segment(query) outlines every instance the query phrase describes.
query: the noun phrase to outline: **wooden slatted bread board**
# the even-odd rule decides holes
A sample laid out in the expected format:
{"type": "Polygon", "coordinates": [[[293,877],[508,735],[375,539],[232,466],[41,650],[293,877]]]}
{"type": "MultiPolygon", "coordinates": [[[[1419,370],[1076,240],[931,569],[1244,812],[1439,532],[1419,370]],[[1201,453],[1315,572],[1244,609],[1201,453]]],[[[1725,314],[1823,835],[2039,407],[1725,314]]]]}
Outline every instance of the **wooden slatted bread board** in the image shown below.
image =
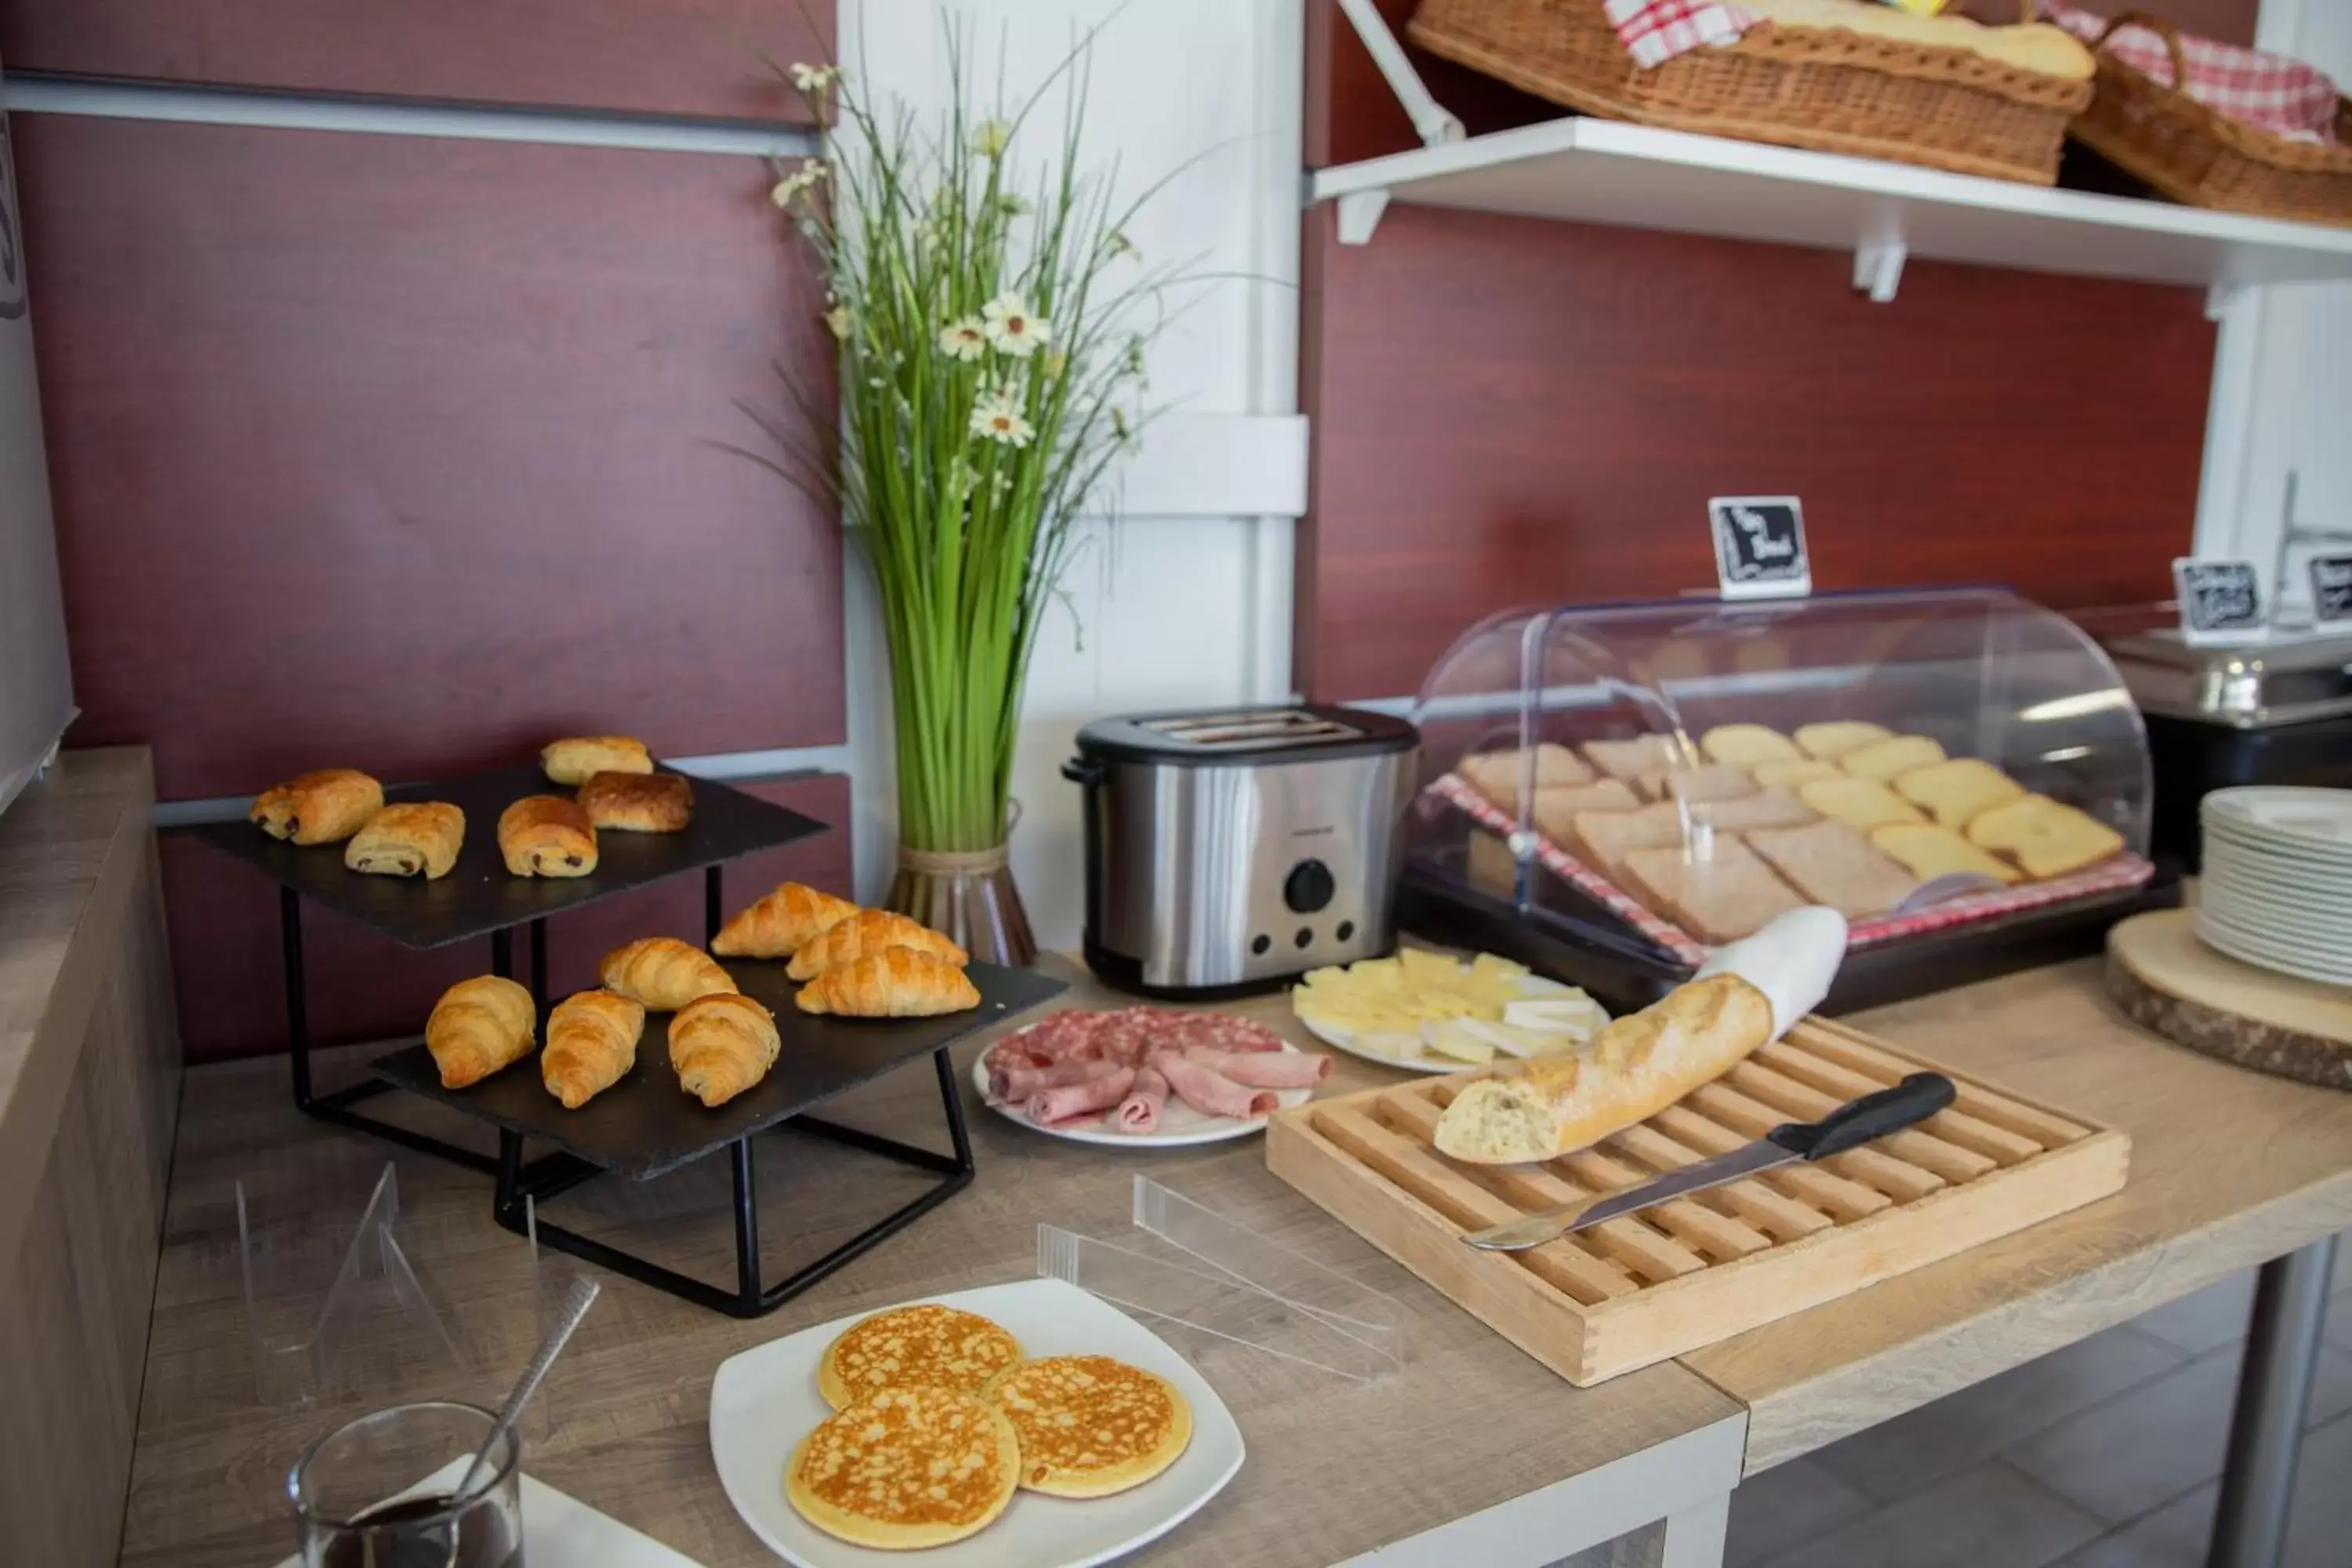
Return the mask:
{"type": "Polygon", "coordinates": [[[1590,1149],[1538,1165],[1481,1166],[1449,1160],[1432,1146],[1436,1118],[1468,1078],[1439,1076],[1309,1104],[1274,1117],[1265,1145],[1273,1172],[1571,1384],[1590,1384],[1703,1347],[2115,1194],[2127,1176],[2128,1136],[1897,1049],[1841,1024],[1813,1017],[1671,1109],[1590,1149]],[[1780,1122],[1813,1120],[1845,1100],[1929,1067],[1952,1078],[1956,1104],[1918,1127],[1816,1163],[1796,1163],[1516,1253],[1480,1252],[1461,1243],[1462,1235],[1749,1143],[1780,1122]]]}

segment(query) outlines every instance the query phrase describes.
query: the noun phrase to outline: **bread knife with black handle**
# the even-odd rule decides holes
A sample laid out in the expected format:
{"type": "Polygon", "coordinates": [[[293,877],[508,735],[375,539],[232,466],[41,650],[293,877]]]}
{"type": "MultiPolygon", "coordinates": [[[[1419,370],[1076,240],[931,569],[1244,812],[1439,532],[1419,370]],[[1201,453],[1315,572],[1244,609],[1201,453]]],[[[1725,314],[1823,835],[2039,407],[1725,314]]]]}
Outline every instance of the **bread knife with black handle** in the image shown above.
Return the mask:
{"type": "Polygon", "coordinates": [[[1464,1236],[1466,1244],[1485,1250],[1515,1251],[1538,1246],[1557,1237],[1670,1200],[1733,1182],[1794,1162],[1818,1160],[1907,1128],[1950,1106],[1957,1094],[1951,1080],[1937,1072],[1913,1073],[1894,1086],[1847,1102],[1816,1122],[1781,1124],[1755,1142],[1664,1173],[1646,1182],[1464,1236]]]}

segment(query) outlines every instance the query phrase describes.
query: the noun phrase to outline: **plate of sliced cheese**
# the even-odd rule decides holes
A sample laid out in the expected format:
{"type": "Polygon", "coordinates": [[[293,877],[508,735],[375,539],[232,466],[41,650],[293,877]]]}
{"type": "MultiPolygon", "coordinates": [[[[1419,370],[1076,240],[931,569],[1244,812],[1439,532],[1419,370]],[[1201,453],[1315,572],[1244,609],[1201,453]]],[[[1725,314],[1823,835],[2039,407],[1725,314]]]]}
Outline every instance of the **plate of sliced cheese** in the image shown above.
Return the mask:
{"type": "Polygon", "coordinates": [[[1486,953],[1466,962],[1433,951],[1404,949],[1391,957],[1311,971],[1292,992],[1293,1010],[1308,1031],[1333,1047],[1385,1066],[1421,1072],[1453,1073],[1489,1067],[1498,1060],[1580,1050],[1610,1018],[1601,1005],[1581,990],[1532,973],[1520,964],[1486,953]]]}

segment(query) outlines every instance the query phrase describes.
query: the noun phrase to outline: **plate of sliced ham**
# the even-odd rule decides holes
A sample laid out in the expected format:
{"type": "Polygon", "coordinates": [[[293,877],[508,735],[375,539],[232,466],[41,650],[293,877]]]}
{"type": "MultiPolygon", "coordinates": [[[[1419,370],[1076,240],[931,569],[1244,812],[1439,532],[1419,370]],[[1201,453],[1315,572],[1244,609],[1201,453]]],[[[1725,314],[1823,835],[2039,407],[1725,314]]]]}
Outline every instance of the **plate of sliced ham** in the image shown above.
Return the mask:
{"type": "Polygon", "coordinates": [[[973,1079],[986,1102],[1009,1119],[1055,1136],[1094,1144],[1165,1147],[1205,1143],[1253,1135],[1275,1110],[1305,1103],[1331,1070],[1331,1058],[1297,1049],[1263,1025],[1227,1014],[1140,1005],[1107,1012],[1058,1011],[996,1042],[974,1062],[973,1079]]]}

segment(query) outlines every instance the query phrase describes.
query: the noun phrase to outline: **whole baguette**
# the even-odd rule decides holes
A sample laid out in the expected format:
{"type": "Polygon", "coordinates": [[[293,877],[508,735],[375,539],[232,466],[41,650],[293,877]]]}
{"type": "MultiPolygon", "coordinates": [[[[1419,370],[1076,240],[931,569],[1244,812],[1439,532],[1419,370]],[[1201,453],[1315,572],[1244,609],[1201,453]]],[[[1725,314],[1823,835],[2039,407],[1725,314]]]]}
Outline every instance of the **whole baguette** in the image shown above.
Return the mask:
{"type": "Polygon", "coordinates": [[[1614,1021],[1601,1031],[1589,1053],[1538,1058],[1523,1071],[1477,1080],[1462,1089],[1440,1118],[1434,1137],[1438,1151],[1454,1159],[1479,1163],[1511,1163],[1547,1160],[1580,1149],[1651,1117],[1729,1069],[1772,1037],[1774,1011],[1765,993],[1736,974],[1721,973],[1686,984],[1647,1009],[1614,1021]]]}

